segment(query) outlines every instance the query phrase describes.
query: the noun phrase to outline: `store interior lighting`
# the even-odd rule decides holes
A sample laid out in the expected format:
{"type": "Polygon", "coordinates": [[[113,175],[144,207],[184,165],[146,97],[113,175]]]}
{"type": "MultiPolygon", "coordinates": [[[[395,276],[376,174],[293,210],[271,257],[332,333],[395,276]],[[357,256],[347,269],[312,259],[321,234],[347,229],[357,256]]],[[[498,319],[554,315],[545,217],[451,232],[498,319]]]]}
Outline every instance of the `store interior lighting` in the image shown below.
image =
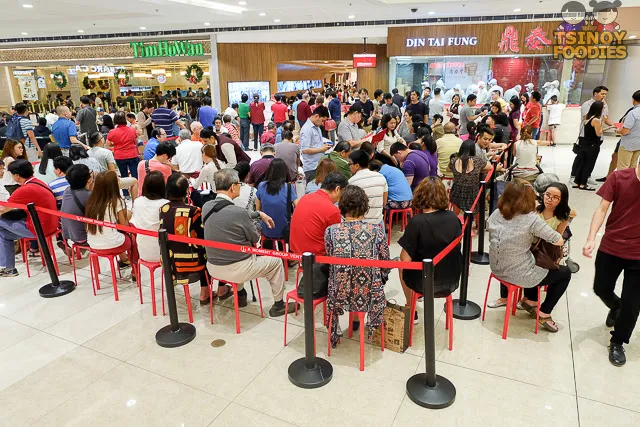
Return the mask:
{"type": "Polygon", "coordinates": [[[235,13],[239,14],[247,10],[246,8],[238,6],[229,5],[221,3],[204,0],[168,0],[171,2],[178,3],[217,10],[225,12],[235,13]]]}

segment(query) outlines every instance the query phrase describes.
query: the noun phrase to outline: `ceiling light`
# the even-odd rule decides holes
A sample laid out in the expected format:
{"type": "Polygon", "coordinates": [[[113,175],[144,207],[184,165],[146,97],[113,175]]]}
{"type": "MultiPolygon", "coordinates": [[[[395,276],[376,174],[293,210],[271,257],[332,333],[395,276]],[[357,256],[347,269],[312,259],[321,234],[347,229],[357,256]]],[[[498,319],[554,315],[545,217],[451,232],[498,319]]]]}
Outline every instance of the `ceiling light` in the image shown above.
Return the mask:
{"type": "Polygon", "coordinates": [[[248,3],[245,1],[240,1],[238,4],[242,6],[244,6],[248,3]]]}
{"type": "Polygon", "coordinates": [[[210,23],[209,22],[205,22],[204,25],[206,26],[210,26],[210,23]]]}
{"type": "Polygon", "coordinates": [[[516,12],[520,12],[521,10],[521,8],[516,8],[512,11],[516,12]]]}
{"type": "Polygon", "coordinates": [[[22,4],[23,8],[33,8],[34,6],[30,4],[23,4],[23,6],[22,4]]]}
{"type": "Polygon", "coordinates": [[[80,33],[84,33],[84,30],[80,29],[78,29],[77,32],[80,33]]]}
{"type": "Polygon", "coordinates": [[[179,3],[194,6],[212,9],[222,11],[234,13],[238,13],[239,14],[246,10],[245,8],[238,6],[234,6],[207,0],[168,0],[171,2],[179,3]]]}
{"type": "Polygon", "coordinates": [[[146,27],[142,26],[138,28],[142,29],[140,30],[146,30],[146,27]]]}
{"type": "Polygon", "coordinates": [[[635,35],[631,35],[633,36],[629,36],[629,39],[634,39],[638,37],[635,35]]]}
{"type": "Polygon", "coordinates": [[[260,15],[259,16],[263,17],[266,16],[266,13],[262,12],[258,14],[260,15]]]}
{"type": "Polygon", "coordinates": [[[355,19],[355,15],[350,15],[349,14],[348,19],[355,19]]]}
{"type": "Polygon", "coordinates": [[[21,32],[21,35],[28,35],[28,33],[26,32],[21,32]]]}
{"type": "Polygon", "coordinates": [[[429,15],[433,15],[436,13],[433,11],[429,11],[428,13],[429,15]]]}
{"type": "Polygon", "coordinates": [[[274,19],[275,24],[276,23],[279,23],[280,21],[280,19],[274,19]]]}

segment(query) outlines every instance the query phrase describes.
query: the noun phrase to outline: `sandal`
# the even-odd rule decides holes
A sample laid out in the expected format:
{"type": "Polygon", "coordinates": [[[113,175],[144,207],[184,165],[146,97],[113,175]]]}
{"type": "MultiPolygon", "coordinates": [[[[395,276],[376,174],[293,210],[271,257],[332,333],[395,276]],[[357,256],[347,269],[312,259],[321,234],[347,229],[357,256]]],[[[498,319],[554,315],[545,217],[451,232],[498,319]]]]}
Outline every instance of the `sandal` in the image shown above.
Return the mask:
{"type": "Polygon", "coordinates": [[[31,258],[35,258],[40,257],[40,251],[36,251],[28,250],[28,257],[31,258]]]}
{"type": "Polygon", "coordinates": [[[529,305],[528,303],[521,301],[519,304],[520,307],[531,315],[535,317],[536,315],[537,309],[537,305],[529,305]]]}
{"type": "Polygon", "coordinates": [[[597,189],[592,187],[586,186],[582,187],[578,187],[579,190],[589,191],[594,192],[592,191],[597,191],[595,190],[597,189]]]}
{"type": "Polygon", "coordinates": [[[548,331],[552,333],[556,333],[559,329],[557,324],[553,321],[552,316],[545,318],[540,317],[538,320],[539,325],[548,331]]]}
{"type": "Polygon", "coordinates": [[[503,307],[507,305],[506,301],[504,302],[498,302],[498,300],[494,300],[496,301],[492,301],[487,304],[487,307],[492,308],[498,308],[503,307]]]}

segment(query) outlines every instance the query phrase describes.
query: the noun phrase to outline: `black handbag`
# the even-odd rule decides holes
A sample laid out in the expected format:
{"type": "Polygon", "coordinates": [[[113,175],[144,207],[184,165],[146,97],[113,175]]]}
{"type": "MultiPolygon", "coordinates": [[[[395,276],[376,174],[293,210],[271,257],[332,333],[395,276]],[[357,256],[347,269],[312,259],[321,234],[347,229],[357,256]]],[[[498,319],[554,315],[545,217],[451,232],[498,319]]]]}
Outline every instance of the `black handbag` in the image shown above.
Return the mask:
{"type": "Polygon", "coordinates": [[[292,211],[292,201],[291,188],[291,184],[287,183],[287,197],[286,224],[283,230],[283,236],[282,236],[286,243],[289,243],[290,235],[290,226],[292,211]]]}

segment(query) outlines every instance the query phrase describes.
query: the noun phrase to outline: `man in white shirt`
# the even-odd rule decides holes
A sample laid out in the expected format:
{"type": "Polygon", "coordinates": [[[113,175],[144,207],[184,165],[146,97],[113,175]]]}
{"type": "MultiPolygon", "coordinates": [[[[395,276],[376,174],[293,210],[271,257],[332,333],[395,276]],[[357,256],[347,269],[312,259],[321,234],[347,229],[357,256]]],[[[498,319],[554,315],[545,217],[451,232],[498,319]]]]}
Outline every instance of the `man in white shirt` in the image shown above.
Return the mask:
{"type": "Polygon", "coordinates": [[[434,97],[429,102],[429,125],[431,125],[433,121],[433,117],[437,114],[442,115],[444,114],[444,109],[445,105],[441,98],[441,89],[437,87],[434,91],[434,97]]]}
{"type": "Polygon", "coordinates": [[[197,141],[191,141],[191,132],[187,129],[181,129],[179,134],[181,142],[176,149],[176,155],[171,159],[172,164],[178,166],[180,172],[190,177],[195,173],[200,171],[203,165],[202,154],[202,150],[203,144],[197,141]]]}
{"type": "Polygon", "coordinates": [[[300,132],[300,147],[302,155],[303,170],[308,183],[315,177],[317,165],[324,156],[324,153],[332,147],[325,143],[321,131],[320,126],[324,126],[325,121],[329,118],[329,111],[325,106],[320,106],[315,109],[313,113],[305,122],[300,132]]]}
{"type": "Polygon", "coordinates": [[[350,185],[355,185],[363,189],[369,198],[369,209],[365,216],[364,221],[368,223],[380,225],[384,231],[383,207],[386,205],[388,197],[388,185],[386,180],[382,174],[369,170],[368,168],[370,160],[369,156],[364,150],[354,150],[349,156],[349,166],[353,175],[348,181],[350,185]]]}

